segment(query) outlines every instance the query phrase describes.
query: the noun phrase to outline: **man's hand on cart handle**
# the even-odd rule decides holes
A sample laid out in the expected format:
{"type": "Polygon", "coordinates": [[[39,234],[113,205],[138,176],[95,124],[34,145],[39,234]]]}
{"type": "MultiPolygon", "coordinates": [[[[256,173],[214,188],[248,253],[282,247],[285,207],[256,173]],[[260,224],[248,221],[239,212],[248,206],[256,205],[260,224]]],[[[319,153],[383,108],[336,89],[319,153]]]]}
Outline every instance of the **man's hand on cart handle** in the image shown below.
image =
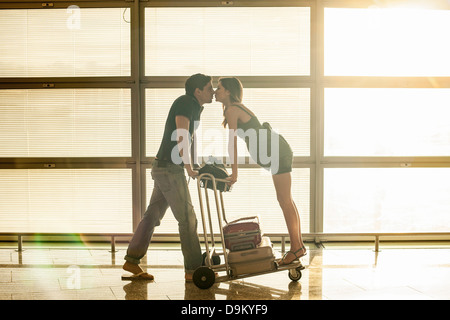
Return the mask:
{"type": "Polygon", "coordinates": [[[186,169],[189,176],[190,177],[193,179],[195,179],[199,174],[198,170],[190,168],[189,169],[186,165],[186,169]]]}

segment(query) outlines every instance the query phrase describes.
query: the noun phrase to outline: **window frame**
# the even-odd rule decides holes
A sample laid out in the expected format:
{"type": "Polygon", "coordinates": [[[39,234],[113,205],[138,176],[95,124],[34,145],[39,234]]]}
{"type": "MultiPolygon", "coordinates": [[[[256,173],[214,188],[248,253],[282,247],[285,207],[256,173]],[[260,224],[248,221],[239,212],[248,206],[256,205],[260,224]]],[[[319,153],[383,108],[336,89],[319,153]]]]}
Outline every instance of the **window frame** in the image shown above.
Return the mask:
{"type": "MultiPolygon", "coordinates": [[[[324,8],[368,8],[375,3],[371,0],[303,0],[299,1],[287,0],[258,2],[249,0],[227,2],[204,0],[183,1],[153,0],[114,0],[100,1],[86,0],[70,1],[54,0],[50,2],[54,6],[46,8],[38,0],[21,0],[0,3],[0,9],[28,9],[51,10],[51,8],[66,8],[71,5],[90,8],[130,7],[131,21],[131,75],[123,77],[5,78],[0,78],[0,89],[30,89],[51,90],[55,88],[131,88],[132,157],[90,158],[0,158],[0,169],[40,169],[49,163],[56,165],[48,170],[58,170],[58,168],[132,168],[133,228],[136,228],[147,206],[146,199],[146,169],[151,167],[152,157],[147,157],[145,150],[145,88],[184,88],[185,77],[145,76],[145,46],[144,41],[145,7],[190,7],[227,6],[260,7],[300,6],[310,8],[310,76],[240,77],[246,88],[269,88],[275,86],[285,88],[310,88],[310,157],[294,157],[294,168],[310,168],[310,232],[314,234],[307,238],[320,241],[318,234],[323,232],[324,168],[351,168],[450,167],[450,157],[324,157],[324,92],[326,88],[450,88],[450,77],[392,77],[350,76],[324,76],[324,8]]],[[[350,240],[367,239],[362,234],[360,238],[346,234],[337,238],[341,240],[350,240]]],[[[438,8],[449,9],[441,0],[429,1],[438,8]]],[[[404,2],[399,0],[384,1],[388,5],[404,2]]],[[[256,165],[243,164],[242,167],[256,167],[256,165]]],[[[219,75],[211,75],[216,82],[219,75]]],[[[448,235],[442,235],[440,239],[448,239],[448,235]]]]}

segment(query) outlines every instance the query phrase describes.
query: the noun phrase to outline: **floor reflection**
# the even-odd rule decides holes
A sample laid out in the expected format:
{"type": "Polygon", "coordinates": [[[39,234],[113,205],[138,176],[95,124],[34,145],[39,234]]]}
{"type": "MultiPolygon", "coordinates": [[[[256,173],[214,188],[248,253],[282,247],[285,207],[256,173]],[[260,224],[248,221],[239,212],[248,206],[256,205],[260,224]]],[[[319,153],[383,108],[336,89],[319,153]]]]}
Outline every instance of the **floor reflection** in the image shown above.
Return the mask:
{"type": "Polygon", "coordinates": [[[225,300],[286,300],[299,299],[301,292],[301,283],[297,282],[288,283],[287,290],[276,289],[268,286],[259,285],[253,283],[236,280],[213,285],[210,289],[205,290],[199,289],[192,283],[187,283],[185,286],[185,300],[194,300],[200,297],[205,299],[218,300],[216,299],[225,300]]]}
{"type": "Polygon", "coordinates": [[[360,299],[441,299],[446,300],[450,299],[450,249],[448,245],[435,248],[424,247],[414,248],[404,248],[398,247],[384,248],[376,254],[372,248],[358,248],[346,246],[336,246],[328,248],[310,248],[308,256],[301,260],[307,269],[302,270],[302,278],[297,282],[292,282],[288,277],[288,271],[277,272],[230,281],[215,283],[211,288],[204,290],[197,288],[194,283],[185,283],[181,252],[177,250],[152,250],[143,267],[156,276],[154,281],[123,281],[120,276],[125,273],[121,268],[122,262],[118,257],[123,255],[124,249],[120,249],[113,257],[109,251],[100,249],[56,248],[32,248],[18,253],[12,248],[0,248],[0,300],[28,300],[33,299],[84,300],[97,299],[116,300],[299,300],[340,299],[345,300],[360,299]]]}
{"type": "MultiPolygon", "coordinates": [[[[300,299],[302,286],[300,282],[292,282],[287,285],[287,290],[283,290],[239,280],[235,280],[214,284],[211,288],[204,290],[197,287],[192,283],[185,283],[185,290],[184,299],[187,300],[296,300],[300,299]]],[[[150,300],[151,294],[148,292],[152,290],[153,281],[148,281],[134,280],[123,286],[126,300],[150,300]]]]}

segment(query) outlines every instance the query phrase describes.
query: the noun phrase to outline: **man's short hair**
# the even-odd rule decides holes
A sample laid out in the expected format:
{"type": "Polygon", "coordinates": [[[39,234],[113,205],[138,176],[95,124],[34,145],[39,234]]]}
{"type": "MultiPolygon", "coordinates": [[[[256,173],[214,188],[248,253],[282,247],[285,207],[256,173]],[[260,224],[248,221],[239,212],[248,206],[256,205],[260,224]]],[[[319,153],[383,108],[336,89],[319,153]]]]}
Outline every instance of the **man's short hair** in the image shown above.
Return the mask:
{"type": "Polygon", "coordinates": [[[200,73],[191,76],[186,80],[185,84],[185,88],[186,94],[193,96],[194,96],[195,89],[198,88],[201,90],[213,79],[211,77],[200,73]]]}

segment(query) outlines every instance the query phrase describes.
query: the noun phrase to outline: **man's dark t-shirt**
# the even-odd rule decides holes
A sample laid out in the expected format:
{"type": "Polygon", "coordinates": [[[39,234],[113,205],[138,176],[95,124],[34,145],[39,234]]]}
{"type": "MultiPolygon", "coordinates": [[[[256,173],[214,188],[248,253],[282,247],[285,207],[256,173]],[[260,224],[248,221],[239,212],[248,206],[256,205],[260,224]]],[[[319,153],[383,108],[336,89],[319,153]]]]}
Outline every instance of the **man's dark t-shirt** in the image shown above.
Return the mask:
{"type": "Polygon", "coordinates": [[[182,95],[174,101],[171,107],[166,121],[164,133],[160,147],[156,157],[160,160],[168,161],[173,163],[171,156],[173,148],[178,148],[177,146],[176,135],[173,133],[176,129],[176,124],[175,120],[176,116],[184,116],[190,120],[189,127],[190,138],[193,135],[199,124],[201,112],[203,111],[203,107],[199,105],[199,103],[195,97],[188,95],[182,95]]]}

